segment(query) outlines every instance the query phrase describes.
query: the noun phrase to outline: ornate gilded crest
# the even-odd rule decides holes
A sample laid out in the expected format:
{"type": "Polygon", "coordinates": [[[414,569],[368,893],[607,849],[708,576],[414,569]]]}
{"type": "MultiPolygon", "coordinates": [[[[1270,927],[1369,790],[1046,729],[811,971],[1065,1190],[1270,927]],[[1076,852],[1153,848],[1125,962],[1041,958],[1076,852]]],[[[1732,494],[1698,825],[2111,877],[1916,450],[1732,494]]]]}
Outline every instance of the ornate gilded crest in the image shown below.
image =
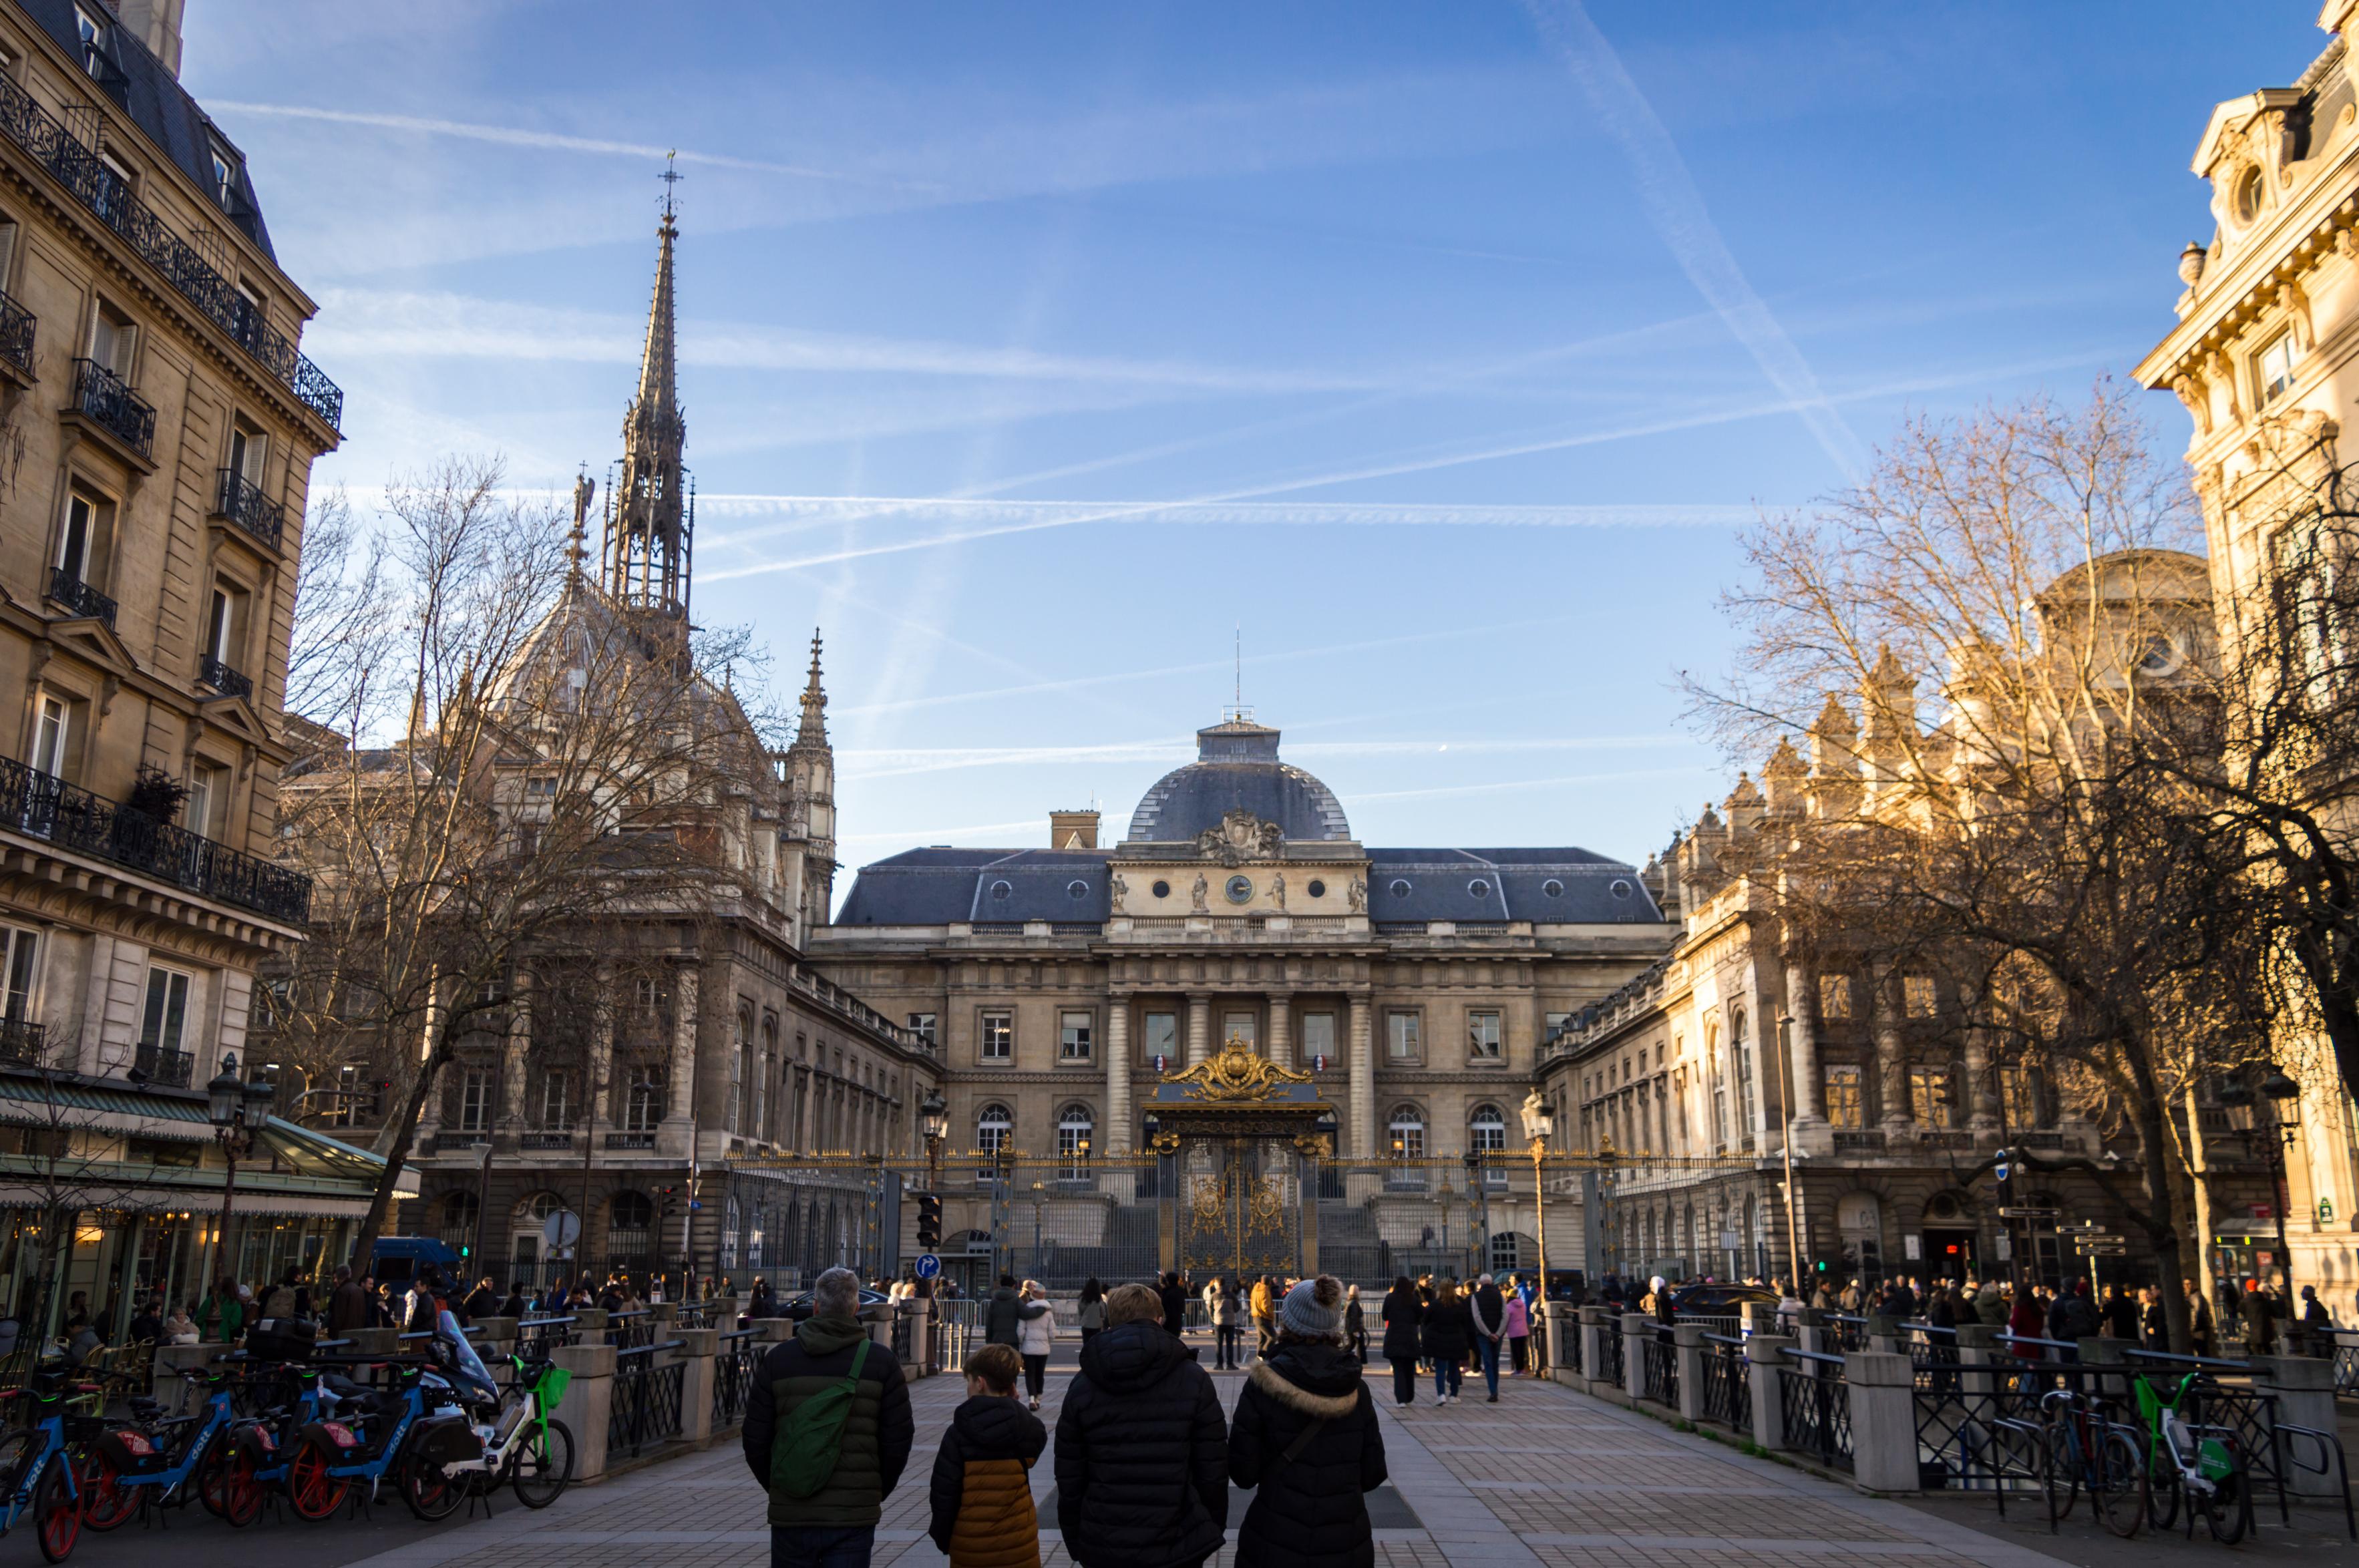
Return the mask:
{"type": "Polygon", "coordinates": [[[1162,1083],[1191,1084],[1195,1093],[1190,1097],[1210,1102],[1223,1103],[1268,1099],[1278,1084],[1311,1083],[1313,1074],[1280,1066],[1259,1055],[1234,1033],[1215,1054],[1196,1066],[1164,1075],[1162,1083]]]}
{"type": "Polygon", "coordinates": [[[1225,811],[1220,827],[1206,829],[1197,836],[1195,846],[1200,855],[1219,859],[1224,866],[1233,868],[1250,859],[1269,859],[1280,855],[1284,838],[1282,828],[1247,810],[1236,809],[1225,811]]]}

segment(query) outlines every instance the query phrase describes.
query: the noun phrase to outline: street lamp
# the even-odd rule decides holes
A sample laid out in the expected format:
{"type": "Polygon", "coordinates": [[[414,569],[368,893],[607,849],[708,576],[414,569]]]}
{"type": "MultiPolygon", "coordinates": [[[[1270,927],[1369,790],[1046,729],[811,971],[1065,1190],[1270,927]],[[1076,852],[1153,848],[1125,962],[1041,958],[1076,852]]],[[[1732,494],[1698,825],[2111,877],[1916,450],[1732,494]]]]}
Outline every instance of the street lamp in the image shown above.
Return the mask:
{"type": "Polygon", "coordinates": [[[1792,1147],[1792,1096],[1788,1082],[1788,1059],[1790,1033],[1796,1019],[1788,1013],[1777,1018],[1778,1040],[1777,1060],[1782,1121],[1781,1146],[1784,1171],[1784,1191],[1789,1257],[1789,1292],[1796,1300],[1804,1299],[1804,1282],[1800,1268],[1792,1147]]]}
{"type": "MultiPolygon", "coordinates": [[[[1545,1196],[1543,1164],[1547,1143],[1553,1133],[1553,1111],[1536,1088],[1527,1094],[1521,1107],[1522,1123],[1532,1156],[1535,1181],[1535,1206],[1539,1262],[1539,1284],[1536,1299],[1544,1325],[1547,1319],[1549,1292],[1546,1245],[1545,1196]]],[[[1549,1355],[1551,1348],[1544,1336],[1541,1346],[1544,1356],[1549,1355]]]]}
{"type": "Polygon", "coordinates": [[[940,1195],[940,1158],[948,1132],[947,1104],[937,1086],[930,1086],[919,1105],[921,1131],[927,1149],[929,1163],[929,1192],[940,1195]]]}
{"type": "Polygon", "coordinates": [[[1031,1258],[1031,1267],[1027,1270],[1027,1276],[1038,1271],[1041,1247],[1043,1206],[1046,1195],[1046,1187],[1043,1181],[1037,1180],[1031,1185],[1031,1198],[1035,1212],[1035,1228],[1034,1247],[1031,1258]]]}
{"type": "Polygon", "coordinates": [[[1450,1227],[1451,1214],[1458,1195],[1450,1183],[1449,1178],[1445,1172],[1438,1196],[1442,1223],[1440,1250],[1445,1258],[1451,1253],[1450,1227]]]}
{"type": "Polygon", "coordinates": [[[218,1074],[207,1083],[208,1115],[225,1159],[226,1171],[216,1249],[222,1259],[227,1257],[237,1160],[252,1151],[255,1135],[267,1124],[276,1093],[270,1084],[246,1083],[238,1073],[235,1051],[225,1051],[218,1074]]]}
{"type": "Polygon", "coordinates": [[[1468,1278],[1477,1278],[1486,1271],[1490,1228],[1487,1208],[1487,1187],[1484,1178],[1484,1159],[1482,1150],[1470,1149],[1463,1156],[1470,1205],[1470,1220],[1478,1213],[1474,1205],[1479,1204],[1479,1219],[1474,1225],[1479,1236],[1469,1246],[1473,1262],[1468,1278]]]}
{"type": "MultiPolygon", "coordinates": [[[[2288,1325],[2293,1322],[2294,1283],[2286,1232],[2287,1182],[2287,1151],[2299,1136],[2299,1124],[2287,1122],[2281,1107],[2299,1099],[2300,1086],[2280,1068],[2274,1068],[2256,1087],[2234,1081],[2220,1091],[2219,1097],[2223,1105],[2252,1108],[2262,1097],[2272,1102],[2266,1147],[2271,1175],[2277,1262],[2285,1286],[2285,1306],[2288,1325]]],[[[2253,1131],[2263,1131],[2256,1124],[2253,1131]]]]}

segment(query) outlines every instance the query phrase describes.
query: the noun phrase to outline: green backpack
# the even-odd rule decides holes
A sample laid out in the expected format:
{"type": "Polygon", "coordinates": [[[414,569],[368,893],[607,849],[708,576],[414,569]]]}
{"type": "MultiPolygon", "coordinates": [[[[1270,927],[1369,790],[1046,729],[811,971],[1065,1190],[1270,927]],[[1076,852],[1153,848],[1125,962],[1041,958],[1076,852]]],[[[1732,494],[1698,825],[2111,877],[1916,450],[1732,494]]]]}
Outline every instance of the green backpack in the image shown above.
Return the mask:
{"type": "Polygon", "coordinates": [[[770,1487],[798,1500],[811,1497],[829,1484],[840,1460],[842,1433],[852,1407],[871,1341],[864,1337],[857,1345],[846,1377],[808,1397],[797,1406],[773,1442],[770,1487]]]}

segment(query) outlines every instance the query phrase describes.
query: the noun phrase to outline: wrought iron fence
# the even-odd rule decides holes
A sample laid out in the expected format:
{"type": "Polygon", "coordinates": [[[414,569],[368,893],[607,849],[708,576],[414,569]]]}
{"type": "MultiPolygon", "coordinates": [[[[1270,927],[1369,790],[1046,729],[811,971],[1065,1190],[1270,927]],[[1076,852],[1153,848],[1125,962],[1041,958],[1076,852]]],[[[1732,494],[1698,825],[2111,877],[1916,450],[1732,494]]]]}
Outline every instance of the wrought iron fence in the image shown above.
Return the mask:
{"type": "Polygon", "coordinates": [[[2027,1382],[2018,1367],[2003,1363],[1952,1363],[1934,1367],[1930,1379],[1921,1371],[1913,1394],[1920,1484],[1929,1488],[1989,1489],[2012,1485],[2037,1486],[2038,1468],[2009,1461],[2006,1421],[2038,1424],[2041,1389],[2027,1382]]]}
{"type": "Polygon", "coordinates": [[[152,406],[137,396],[112,369],[92,360],[78,358],[74,362],[73,408],[136,452],[143,459],[151,459],[157,412],[152,406]]]}
{"type": "Polygon", "coordinates": [[[29,376],[34,371],[35,318],[26,307],[0,293],[0,356],[29,376]]]}
{"type": "Polygon", "coordinates": [[[1811,1456],[1831,1467],[1849,1471],[1854,1463],[1848,1384],[1843,1378],[1841,1356],[1789,1350],[1788,1357],[1804,1365],[1778,1367],[1779,1407],[1785,1447],[1811,1456]]]}
{"type": "Polygon", "coordinates": [[[1609,1321],[1598,1337],[1601,1349],[1600,1366],[1590,1375],[1593,1380],[1607,1381],[1618,1386],[1626,1384],[1624,1337],[1617,1322],[1609,1321]]]}
{"type": "Polygon", "coordinates": [[[48,597],[66,607],[73,617],[96,620],[111,628],[114,627],[118,606],[112,598],[83,580],[76,569],[60,566],[51,571],[48,597]]]}
{"type": "Polygon", "coordinates": [[[1577,1318],[1559,1319],[1544,1312],[1535,1326],[1534,1342],[1544,1356],[1553,1355],[1553,1361],[1544,1360],[1542,1365],[1579,1373],[1582,1371],[1584,1337],[1577,1318]]]}
{"type": "Polygon", "coordinates": [[[214,515],[234,522],[250,536],[274,550],[279,549],[283,533],[284,506],[268,499],[259,486],[234,469],[225,468],[218,471],[214,515]]]}
{"type": "Polygon", "coordinates": [[[649,1308],[611,1312],[608,1318],[608,1342],[619,1350],[639,1348],[654,1344],[658,1327],[649,1308]]]}
{"type": "Polygon", "coordinates": [[[1840,1313],[1826,1313],[1821,1320],[1821,1345],[1825,1350],[1839,1353],[1857,1352],[1866,1349],[1866,1323],[1864,1317],[1840,1313]]]}
{"type": "Polygon", "coordinates": [[[1734,1431],[1749,1433],[1752,1427],[1751,1390],[1748,1364],[1741,1337],[1707,1333],[1701,1363],[1701,1410],[1704,1418],[1723,1423],[1734,1431]]]}
{"type": "Polygon", "coordinates": [[[665,1358],[685,1342],[675,1340],[619,1350],[613,1384],[608,1432],[608,1453],[636,1457],[651,1447],[679,1438],[683,1429],[683,1402],[686,1366],[681,1360],[665,1358]]]}
{"type": "Polygon", "coordinates": [[[576,1319],[571,1316],[524,1319],[517,1323],[516,1346],[519,1354],[533,1353],[544,1357],[549,1351],[574,1343],[576,1319]]]}
{"type": "Polygon", "coordinates": [[[136,1048],[133,1068],[136,1082],[169,1087],[187,1087],[191,1082],[194,1059],[192,1053],[167,1049],[157,1045],[142,1044],[136,1048]]]}
{"type": "Polygon", "coordinates": [[[1640,1342],[1643,1397],[1654,1399],[1674,1410],[1679,1407],[1678,1362],[1673,1333],[1669,1328],[1657,1327],[1640,1342]]]}
{"type": "Polygon", "coordinates": [[[714,1369],[712,1424],[716,1430],[742,1423],[746,1397],[769,1343],[755,1329],[727,1332],[719,1335],[714,1369]]]}
{"type": "Polygon", "coordinates": [[[225,697],[246,697],[252,694],[252,682],[249,677],[212,654],[206,654],[201,657],[200,681],[225,697]]]}
{"type": "Polygon", "coordinates": [[[2345,1332],[2337,1334],[2334,1353],[2334,1387],[2338,1395],[2359,1399],[2359,1334],[2345,1332]]]}

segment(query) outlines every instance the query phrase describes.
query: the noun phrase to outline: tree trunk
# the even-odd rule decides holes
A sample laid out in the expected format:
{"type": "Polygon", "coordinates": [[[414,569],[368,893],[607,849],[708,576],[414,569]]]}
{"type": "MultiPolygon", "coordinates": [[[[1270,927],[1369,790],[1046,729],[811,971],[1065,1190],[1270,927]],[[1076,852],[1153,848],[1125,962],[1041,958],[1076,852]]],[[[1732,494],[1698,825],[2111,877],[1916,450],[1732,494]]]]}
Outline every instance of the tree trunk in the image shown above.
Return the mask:
{"type": "Polygon", "coordinates": [[[2138,1138],[2148,1210],[2145,1222],[2158,1258],[2169,1259],[2173,1266],[2161,1270],[2158,1285],[2165,1316],[2167,1339],[2174,1353],[2188,1354],[2191,1348],[2190,1311],[2179,1267],[2179,1238],[2169,1163],[2172,1156],[2164,1106],[2147,1073],[2137,1073],[2141,1091],[2133,1121],[2138,1138]]]}
{"type": "Polygon", "coordinates": [[[386,1165],[354,1243],[352,1265],[359,1274],[374,1244],[383,1231],[396,1188],[406,1165],[416,1130],[447,1051],[446,1042],[438,1040],[420,1065],[419,1072],[407,1097],[397,1125],[400,1134],[386,1153],[386,1165]]]}

